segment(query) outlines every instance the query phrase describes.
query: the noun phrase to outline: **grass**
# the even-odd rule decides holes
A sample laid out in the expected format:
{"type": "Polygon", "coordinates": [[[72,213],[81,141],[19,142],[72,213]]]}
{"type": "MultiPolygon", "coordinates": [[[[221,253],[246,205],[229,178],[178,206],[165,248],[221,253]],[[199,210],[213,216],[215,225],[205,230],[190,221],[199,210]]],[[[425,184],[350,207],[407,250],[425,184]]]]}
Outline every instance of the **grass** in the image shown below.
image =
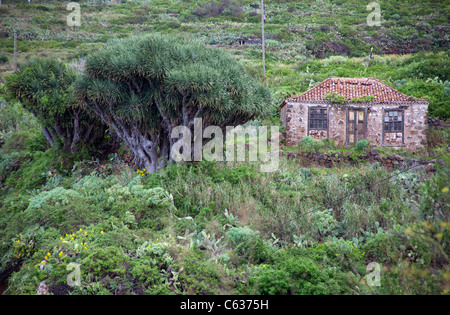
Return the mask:
{"type": "Polygon", "coordinates": [[[53,289],[66,278],[65,267],[71,261],[83,260],[83,274],[97,275],[98,282],[84,278],[82,286],[69,291],[81,294],[113,294],[116,280],[129,289],[125,292],[137,294],[162,292],[180,294],[262,294],[271,288],[274,294],[281,294],[272,280],[288,281],[279,288],[285,293],[307,293],[295,275],[295,270],[284,264],[287,259],[292,265],[305,263],[303,256],[312,259],[305,268],[311,272],[316,270],[314,257],[326,257],[325,272],[306,276],[307,281],[315,284],[308,289],[317,294],[344,293],[356,294],[354,285],[328,283],[326,273],[333,271],[333,280],[350,275],[365,294],[442,293],[445,287],[418,286],[401,276],[406,285],[393,286],[399,273],[384,271],[382,288],[372,288],[361,282],[365,273],[364,266],[371,261],[383,262],[406,273],[420,270],[441,285],[445,285],[445,251],[448,245],[448,229],[442,224],[448,222],[448,195],[445,191],[448,166],[432,176],[418,169],[362,191],[358,190],[391,175],[386,170],[366,166],[323,169],[313,167],[300,169],[296,162],[281,158],[280,169],[272,173],[259,173],[258,165],[211,163],[170,167],[156,174],[147,174],[144,170],[136,173],[128,165],[103,163],[89,176],[83,176],[89,169],[89,163],[81,162],[74,173],[62,175],[59,180],[49,178],[33,192],[7,190],[3,196],[0,224],[10,226],[2,231],[2,239],[12,238],[12,242],[2,247],[1,254],[5,266],[18,254],[23,266],[10,280],[8,294],[33,293],[40,281],[22,277],[34,272],[53,289]],[[169,262],[177,276],[176,287],[167,287],[162,280],[169,262]],[[166,201],[158,206],[157,198],[149,204],[141,198],[159,188],[166,201]],[[240,274],[248,278],[243,287],[229,279],[240,274]],[[431,236],[441,232],[436,244],[417,236],[431,236]],[[147,270],[146,259],[154,259],[158,264],[147,270]],[[283,271],[283,275],[268,277],[274,269],[283,271]],[[89,291],[97,283],[102,283],[101,291],[89,291]],[[32,229],[36,224],[44,228],[37,235],[32,229]],[[23,212],[26,225],[20,223],[18,215],[23,212]],[[149,276],[150,286],[141,281],[145,275],[149,276]],[[82,205],[84,210],[82,216],[77,209],[82,205]],[[44,261],[43,271],[36,267],[44,261]],[[389,247],[378,246],[389,242],[389,247]],[[30,239],[36,244],[30,248],[30,239]],[[57,216],[62,210],[64,218],[57,216]],[[422,231],[416,235],[409,231],[422,231]],[[243,243],[250,236],[257,236],[243,243]]]}
{"type": "MultiPolygon", "coordinates": [[[[446,294],[450,293],[448,260],[449,232],[448,154],[443,156],[444,165],[431,174],[419,168],[395,176],[388,182],[372,185],[394,174],[380,167],[361,164],[322,168],[281,157],[278,171],[262,174],[258,163],[202,163],[172,166],[152,175],[125,164],[126,148],[106,160],[79,156],[65,156],[48,147],[40,132],[38,122],[18,104],[8,104],[0,112],[0,274],[10,277],[6,294],[35,294],[39,284],[45,283],[51,293],[76,294],[446,294]],[[82,263],[83,280],[79,288],[66,287],[67,265],[72,262],[82,263]],[[382,264],[382,286],[373,288],[367,284],[367,265],[371,262],[382,264]]],[[[449,109],[448,94],[449,69],[447,8],[442,8],[440,2],[380,0],[384,23],[377,29],[365,26],[366,8],[357,0],[290,1],[274,0],[267,3],[267,81],[275,96],[275,105],[286,97],[301,93],[330,76],[375,77],[409,95],[430,98],[430,115],[448,118],[449,109]],[[370,46],[374,46],[375,60],[368,59],[370,46]]],[[[65,2],[51,1],[28,4],[4,0],[0,9],[0,55],[10,60],[0,66],[2,76],[10,75],[13,56],[12,29],[19,29],[19,65],[32,56],[48,56],[70,63],[98,48],[110,38],[155,31],[193,37],[231,53],[255,76],[262,79],[260,44],[237,45],[240,38],[260,37],[260,13],[250,0],[241,1],[242,13],[193,14],[205,1],[125,1],[121,3],[82,1],[82,27],[69,29],[65,24],[65,2]]],[[[428,147],[416,154],[391,148],[376,148],[380,155],[398,154],[404,157],[426,158],[437,153],[444,153],[448,145],[448,129],[430,131],[428,147]]],[[[275,106],[271,116],[260,118],[255,124],[279,124],[279,109],[275,106]]],[[[360,152],[355,148],[338,148],[328,143],[318,148],[319,152],[360,152]]],[[[284,148],[284,152],[297,151],[296,147],[284,148]]]]}

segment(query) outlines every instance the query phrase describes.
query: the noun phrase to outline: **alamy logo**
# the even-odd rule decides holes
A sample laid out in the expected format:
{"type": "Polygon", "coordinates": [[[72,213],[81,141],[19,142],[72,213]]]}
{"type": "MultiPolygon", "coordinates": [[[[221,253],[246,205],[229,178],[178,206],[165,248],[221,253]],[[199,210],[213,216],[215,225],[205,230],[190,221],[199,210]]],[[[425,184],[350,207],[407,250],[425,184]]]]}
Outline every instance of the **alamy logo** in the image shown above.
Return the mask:
{"type": "Polygon", "coordinates": [[[71,11],[72,11],[67,17],[66,21],[68,26],[80,26],[81,24],[81,11],[80,4],[75,2],[71,2],[67,4],[66,10],[71,11]]]}
{"type": "Polygon", "coordinates": [[[208,126],[203,130],[201,118],[194,118],[194,134],[192,135],[191,128],[184,126],[178,126],[173,129],[171,133],[171,139],[179,139],[173,145],[171,151],[171,157],[175,162],[188,161],[199,161],[203,160],[210,161],[245,161],[247,148],[248,150],[248,161],[252,162],[261,161],[262,163],[260,169],[263,172],[273,172],[277,170],[279,166],[279,126],[270,126],[270,145],[268,139],[268,128],[265,126],[249,126],[245,127],[239,126],[235,127],[231,126],[226,126],[225,139],[222,129],[217,126],[208,126]],[[205,145],[203,145],[203,139],[209,139],[205,145]],[[242,142],[239,146],[234,140],[242,142]],[[270,146],[271,151],[267,152],[270,146]]]}
{"type": "Polygon", "coordinates": [[[375,262],[372,262],[368,264],[366,268],[366,271],[371,271],[366,277],[367,284],[370,286],[380,286],[381,284],[380,280],[381,274],[381,265],[375,262]]]}
{"type": "Polygon", "coordinates": [[[68,264],[66,270],[69,271],[73,271],[67,275],[67,285],[72,286],[70,287],[77,286],[81,286],[81,274],[80,265],[76,263],[72,262],[68,264]]]}
{"type": "Polygon", "coordinates": [[[381,11],[379,3],[375,2],[372,2],[367,5],[366,9],[369,11],[373,10],[374,11],[370,13],[367,18],[367,24],[370,26],[381,26],[381,11]]]}

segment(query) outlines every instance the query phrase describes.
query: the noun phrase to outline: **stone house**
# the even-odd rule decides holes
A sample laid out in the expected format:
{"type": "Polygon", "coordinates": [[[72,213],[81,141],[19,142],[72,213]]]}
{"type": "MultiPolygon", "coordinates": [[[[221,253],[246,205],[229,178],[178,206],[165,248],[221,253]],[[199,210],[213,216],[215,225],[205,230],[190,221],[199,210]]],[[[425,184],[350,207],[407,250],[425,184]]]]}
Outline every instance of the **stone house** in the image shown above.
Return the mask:
{"type": "Polygon", "coordinates": [[[286,139],[287,145],[296,145],[304,136],[310,136],[318,140],[325,138],[333,139],[335,144],[341,146],[350,146],[363,139],[368,139],[373,146],[383,146],[404,147],[412,151],[426,145],[426,136],[428,125],[428,102],[422,99],[417,99],[403,94],[375,78],[356,78],[330,77],[299,96],[292,97],[284,100],[281,105],[281,119],[286,128],[286,139]]]}

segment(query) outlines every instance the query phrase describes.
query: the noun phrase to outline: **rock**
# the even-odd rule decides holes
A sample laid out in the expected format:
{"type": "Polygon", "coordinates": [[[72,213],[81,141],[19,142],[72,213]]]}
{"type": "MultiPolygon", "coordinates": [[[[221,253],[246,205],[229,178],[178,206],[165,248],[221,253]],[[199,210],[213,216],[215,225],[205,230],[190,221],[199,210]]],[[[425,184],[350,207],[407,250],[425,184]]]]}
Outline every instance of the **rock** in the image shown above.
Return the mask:
{"type": "Polygon", "coordinates": [[[425,168],[425,171],[428,173],[434,172],[435,170],[434,165],[430,163],[431,164],[427,164],[425,168]]]}
{"type": "Polygon", "coordinates": [[[44,282],[46,281],[42,281],[38,286],[36,290],[36,294],[39,295],[47,295],[49,293],[49,289],[46,283],[44,282]]]}
{"type": "Polygon", "coordinates": [[[373,156],[377,156],[378,155],[378,151],[374,149],[373,148],[370,152],[371,155],[373,156]]]}
{"type": "Polygon", "coordinates": [[[288,154],[287,152],[287,158],[291,160],[295,158],[296,156],[297,155],[293,152],[289,152],[288,154]]]}

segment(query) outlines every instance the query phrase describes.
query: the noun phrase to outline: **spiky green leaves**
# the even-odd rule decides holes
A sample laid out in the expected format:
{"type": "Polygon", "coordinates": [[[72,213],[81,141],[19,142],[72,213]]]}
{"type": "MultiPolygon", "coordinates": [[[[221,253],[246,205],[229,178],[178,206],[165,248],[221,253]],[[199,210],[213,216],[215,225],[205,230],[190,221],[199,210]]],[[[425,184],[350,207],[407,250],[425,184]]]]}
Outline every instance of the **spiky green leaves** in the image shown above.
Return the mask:
{"type": "Polygon", "coordinates": [[[44,134],[49,142],[52,146],[60,145],[65,149],[69,149],[73,152],[75,152],[79,143],[92,144],[97,139],[103,138],[105,125],[103,125],[97,117],[79,107],[73,98],[72,85],[75,81],[78,74],[75,70],[71,69],[64,64],[54,59],[40,58],[36,58],[27,63],[18,71],[8,77],[6,86],[9,93],[21,101],[24,107],[35,115],[40,121],[43,127],[44,134]]]}
{"type": "MultiPolygon", "coordinates": [[[[256,116],[269,114],[271,96],[267,88],[255,81],[236,60],[221,50],[205,47],[202,43],[185,38],[152,34],[110,41],[86,60],[85,75],[80,78],[74,86],[75,97],[81,105],[86,106],[101,116],[104,122],[114,127],[119,135],[130,137],[129,146],[132,141],[136,155],[140,143],[147,143],[147,149],[152,146],[145,139],[152,139],[151,144],[167,142],[172,128],[182,125],[191,126],[194,118],[202,118],[204,127],[214,125],[222,127],[243,124],[256,116]],[[156,140],[157,136],[166,138],[156,140]]],[[[146,160],[143,155],[140,160],[146,160]]]]}
{"type": "Polygon", "coordinates": [[[8,91],[20,100],[25,108],[32,112],[41,114],[44,118],[44,125],[53,121],[56,115],[64,115],[67,108],[75,105],[71,93],[69,93],[70,86],[75,80],[76,76],[76,72],[68,68],[63,64],[55,60],[39,58],[33,59],[17,72],[7,78],[7,87],[8,91]]]}

